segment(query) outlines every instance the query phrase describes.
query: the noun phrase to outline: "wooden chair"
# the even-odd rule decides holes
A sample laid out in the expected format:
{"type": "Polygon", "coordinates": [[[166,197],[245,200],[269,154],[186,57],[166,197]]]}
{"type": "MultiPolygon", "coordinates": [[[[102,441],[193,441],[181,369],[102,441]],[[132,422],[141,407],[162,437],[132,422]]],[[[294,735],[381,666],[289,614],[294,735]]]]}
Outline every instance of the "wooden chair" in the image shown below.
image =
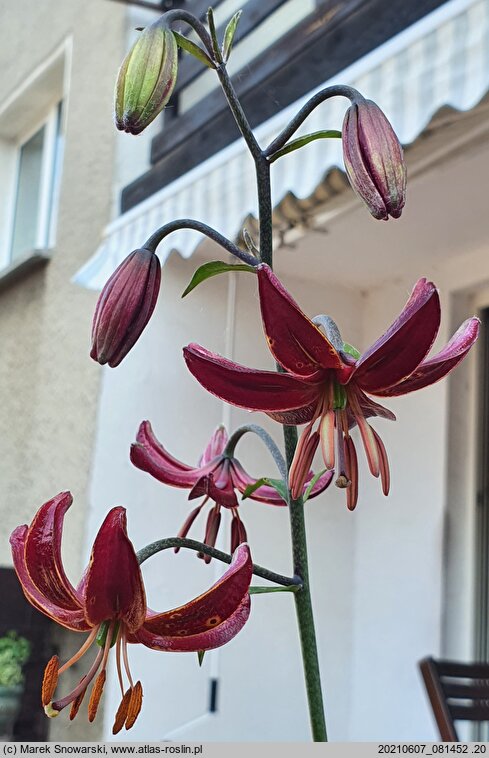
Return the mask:
{"type": "Polygon", "coordinates": [[[464,721],[480,722],[489,721],[489,663],[463,663],[452,661],[436,660],[428,656],[419,663],[420,668],[440,734],[441,740],[445,742],[459,742],[454,722],[459,720],[464,721]]]}

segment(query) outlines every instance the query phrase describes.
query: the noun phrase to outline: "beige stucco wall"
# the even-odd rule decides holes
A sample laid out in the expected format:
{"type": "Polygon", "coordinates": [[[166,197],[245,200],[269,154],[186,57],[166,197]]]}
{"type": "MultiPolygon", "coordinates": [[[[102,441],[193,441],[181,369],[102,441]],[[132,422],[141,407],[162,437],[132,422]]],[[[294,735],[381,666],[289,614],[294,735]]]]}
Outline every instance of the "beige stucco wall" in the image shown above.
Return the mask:
{"type": "MultiPolygon", "coordinates": [[[[66,137],[56,244],[50,263],[0,292],[0,334],[1,354],[0,381],[1,410],[0,415],[0,519],[1,523],[0,564],[10,565],[8,536],[15,526],[30,521],[38,506],[64,488],[73,491],[75,503],[67,519],[64,552],[68,573],[77,582],[81,571],[81,548],[85,522],[87,478],[93,439],[100,370],[89,358],[89,334],[95,295],[72,284],[69,280],[97,245],[110,211],[114,137],[111,109],[114,79],[125,45],[124,6],[105,0],[45,0],[35,4],[31,0],[1,1],[2,29],[0,51],[0,103],[4,102],[45,59],[71,35],[72,39],[72,59],[66,125],[66,137]]],[[[67,719],[60,718],[53,722],[52,739],[77,739],[84,733],[85,723],[65,729],[67,719]]]]}

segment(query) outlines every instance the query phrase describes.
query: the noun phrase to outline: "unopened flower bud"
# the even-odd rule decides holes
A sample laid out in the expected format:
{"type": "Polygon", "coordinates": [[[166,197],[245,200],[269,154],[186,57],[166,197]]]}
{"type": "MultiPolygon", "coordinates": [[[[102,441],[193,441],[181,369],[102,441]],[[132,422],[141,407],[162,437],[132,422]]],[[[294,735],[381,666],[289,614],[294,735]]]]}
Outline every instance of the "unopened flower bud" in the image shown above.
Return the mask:
{"type": "Polygon", "coordinates": [[[98,300],[93,320],[91,357],[102,365],[106,363],[113,368],[119,364],[137,341],[149,320],[155,307],[160,285],[161,269],[159,259],[155,253],[143,248],[133,251],[117,268],[105,285],[98,300]]]}
{"type": "Polygon", "coordinates": [[[391,125],[382,111],[375,103],[369,100],[360,99],[352,103],[346,113],[343,126],[343,150],[345,167],[352,187],[365,203],[375,219],[388,220],[389,215],[395,218],[400,217],[405,202],[406,180],[406,168],[404,163],[402,147],[391,125]]]}
{"type": "Polygon", "coordinates": [[[142,30],[138,39],[126,57],[119,71],[115,96],[115,122],[118,129],[135,135],[141,133],[161,112],[171,96],[176,81],[178,52],[174,33],[159,20],[142,30]]]}

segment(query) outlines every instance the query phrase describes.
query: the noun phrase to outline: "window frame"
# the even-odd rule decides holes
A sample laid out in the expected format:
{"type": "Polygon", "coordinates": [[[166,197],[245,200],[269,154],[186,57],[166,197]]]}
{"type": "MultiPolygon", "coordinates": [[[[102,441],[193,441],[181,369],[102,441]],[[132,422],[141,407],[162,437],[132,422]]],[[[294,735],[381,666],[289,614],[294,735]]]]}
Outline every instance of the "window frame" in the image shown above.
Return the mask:
{"type": "Polygon", "coordinates": [[[13,143],[14,163],[6,212],[6,233],[2,253],[0,257],[0,272],[22,262],[36,251],[49,249],[54,246],[55,239],[60,173],[60,162],[62,158],[62,150],[63,100],[57,100],[45,112],[42,118],[35,121],[33,126],[21,133],[13,143]],[[45,127],[43,138],[37,214],[37,222],[33,249],[23,251],[18,257],[13,257],[13,243],[18,196],[22,149],[35,134],[45,127]]]}

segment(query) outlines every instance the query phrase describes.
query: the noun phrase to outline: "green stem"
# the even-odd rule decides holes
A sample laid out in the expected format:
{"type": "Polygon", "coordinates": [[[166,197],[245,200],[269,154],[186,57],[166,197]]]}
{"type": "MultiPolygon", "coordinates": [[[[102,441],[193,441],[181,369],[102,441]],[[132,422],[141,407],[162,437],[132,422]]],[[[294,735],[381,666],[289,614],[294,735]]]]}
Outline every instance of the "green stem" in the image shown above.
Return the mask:
{"type": "MultiPolygon", "coordinates": [[[[166,549],[175,548],[184,548],[208,555],[227,564],[231,564],[233,556],[229,554],[195,540],[184,538],[172,537],[161,539],[149,544],[137,552],[137,557],[140,565],[145,561],[154,555],[166,549]]],[[[260,577],[286,587],[293,586],[301,586],[301,581],[299,577],[289,577],[279,574],[257,564],[253,564],[253,574],[260,577]]]]}
{"type": "Polygon", "coordinates": [[[233,255],[245,263],[252,266],[256,266],[258,261],[255,257],[239,248],[232,242],[211,227],[204,223],[193,219],[186,218],[175,220],[167,223],[155,231],[144,243],[143,248],[155,252],[157,247],[165,237],[174,232],[179,230],[186,229],[197,231],[211,239],[233,255]]]}
{"type": "MultiPolygon", "coordinates": [[[[294,574],[302,579],[302,590],[294,594],[298,623],[312,734],[314,741],[327,742],[327,736],[313,613],[309,582],[306,532],[302,497],[291,501],[289,509],[294,569],[294,574]]],[[[224,65],[217,70],[220,81],[235,119],[255,161],[259,204],[260,244],[261,261],[272,267],[273,263],[271,186],[270,175],[270,167],[266,154],[259,146],[239,102],[224,65]]],[[[292,426],[283,426],[287,467],[290,469],[297,443],[297,428],[292,426]]]]}
{"type": "MultiPolygon", "coordinates": [[[[301,645],[303,663],[313,740],[320,742],[327,742],[327,733],[322,692],[312,601],[309,581],[307,543],[303,501],[302,497],[290,501],[289,510],[294,568],[294,573],[301,577],[303,585],[302,590],[294,595],[301,645]]],[[[284,435],[287,466],[289,470],[293,459],[298,437],[296,426],[284,426],[284,435]]]]}

